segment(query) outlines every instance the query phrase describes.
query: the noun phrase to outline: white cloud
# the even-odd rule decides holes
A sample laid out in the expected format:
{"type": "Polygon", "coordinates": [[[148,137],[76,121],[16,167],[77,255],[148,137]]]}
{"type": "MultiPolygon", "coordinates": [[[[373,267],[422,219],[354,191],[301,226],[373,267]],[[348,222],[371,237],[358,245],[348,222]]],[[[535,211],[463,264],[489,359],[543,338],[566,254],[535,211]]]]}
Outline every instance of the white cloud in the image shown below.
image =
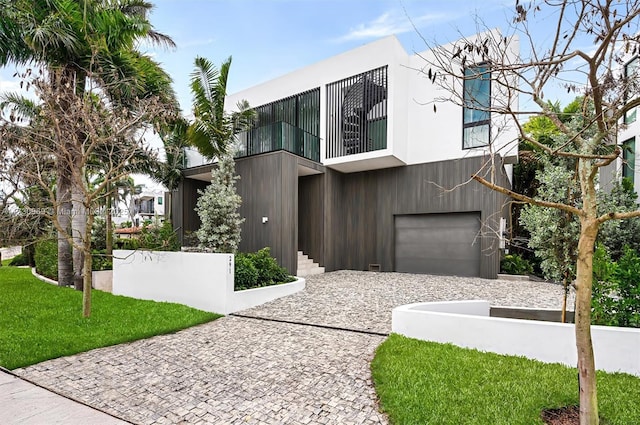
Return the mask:
{"type": "Polygon", "coordinates": [[[414,30],[414,26],[417,28],[438,21],[448,20],[450,17],[441,13],[433,14],[435,13],[425,14],[417,17],[409,18],[406,14],[402,14],[395,12],[387,12],[367,23],[360,24],[355,27],[350,29],[348,33],[338,38],[337,41],[347,41],[371,39],[384,37],[389,35],[405,33],[414,30]]]}

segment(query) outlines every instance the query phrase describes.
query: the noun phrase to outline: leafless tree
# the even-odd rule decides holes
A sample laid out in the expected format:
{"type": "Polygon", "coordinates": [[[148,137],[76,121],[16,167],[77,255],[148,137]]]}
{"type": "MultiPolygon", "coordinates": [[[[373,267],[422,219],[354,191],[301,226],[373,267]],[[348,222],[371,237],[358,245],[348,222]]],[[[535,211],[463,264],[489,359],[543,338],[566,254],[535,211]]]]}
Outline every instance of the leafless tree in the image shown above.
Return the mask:
{"type": "MultiPolygon", "coordinates": [[[[577,259],[575,331],[580,388],[580,425],[591,425],[599,423],[595,366],[591,334],[592,269],[594,246],[599,226],[606,221],[640,216],[640,211],[621,213],[613,211],[599,215],[596,193],[599,170],[615,162],[622,154],[617,142],[617,134],[624,116],[640,105],[638,74],[625,73],[624,64],[639,51],[640,1],[584,0],[516,2],[513,22],[508,24],[508,32],[488,31],[446,46],[433,47],[433,55],[425,58],[424,74],[443,91],[436,102],[452,102],[470,109],[484,109],[491,114],[491,126],[509,125],[518,130],[516,136],[536,146],[542,156],[572,158],[577,164],[575,172],[581,191],[581,204],[556,203],[516,193],[509,188],[500,186],[492,178],[500,161],[493,161],[473,176],[474,180],[517,201],[561,210],[580,218],[580,231],[577,259]],[[523,118],[534,114],[545,115],[556,125],[561,134],[555,145],[546,145],[531,137],[522,128],[523,118]],[[582,111],[568,122],[564,122],[544,97],[558,87],[582,99],[582,111]],[[465,96],[463,86],[479,76],[465,71],[478,64],[486,64],[484,76],[491,79],[491,104],[484,104],[465,96]],[[534,105],[533,110],[518,110],[518,98],[534,105]],[[536,37],[536,29],[545,28],[544,37],[536,37]]],[[[489,145],[493,155],[499,155],[501,147],[489,145]]]]}
{"type": "Polygon", "coordinates": [[[146,123],[157,121],[166,112],[157,99],[152,97],[138,101],[134,107],[125,107],[109,103],[100,91],[87,90],[81,98],[52,80],[51,76],[44,78],[40,75],[29,80],[40,102],[36,113],[28,123],[17,125],[4,115],[0,124],[0,149],[11,157],[14,170],[21,170],[22,178],[38,185],[47,195],[52,207],[41,212],[83,257],[83,265],[76,270],[83,280],[83,315],[88,318],[91,308],[91,270],[92,266],[91,245],[91,233],[86,229],[91,229],[100,198],[105,195],[107,184],[128,174],[139,160],[147,161],[156,155],[146,145],[145,138],[152,129],[146,123]],[[51,182],[56,178],[56,166],[68,168],[73,190],[71,196],[73,209],[64,208],[51,182]],[[101,184],[88,184],[95,175],[102,175],[101,184]],[[72,224],[70,232],[66,226],[66,220],[69,216],[72,224]]]}

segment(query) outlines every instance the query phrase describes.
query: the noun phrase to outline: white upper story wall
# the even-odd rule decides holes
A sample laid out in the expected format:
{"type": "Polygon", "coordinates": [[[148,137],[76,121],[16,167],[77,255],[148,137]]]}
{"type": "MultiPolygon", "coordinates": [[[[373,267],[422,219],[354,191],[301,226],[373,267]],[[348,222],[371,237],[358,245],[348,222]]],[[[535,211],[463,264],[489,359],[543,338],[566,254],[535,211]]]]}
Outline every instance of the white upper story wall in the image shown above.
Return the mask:
{"type": "MultiPolygon", "coordinates": [[[[434,52],[428,51],[409,56],[395,36],[389,36],[231,95],[226,98],[225,110],[234,111],[239,100],[247,100],[251,106],[256,107],[320,87],[320,160],[324,165],[347,172],[464,158],[468,156],[485,155],[491,152],[498,153],[502,156],[517,156],[517,136],[516,129],[507,125],[498,114],[491,114],[491,145],[482,148],[462,149],[463,110],[459,103],[453,102],[438,103],[435,114],[431,103],[446,95],[442,88],[428,80],[426,75],[427,61],[434,59],[434,52]],[[329,158],[326,154],[327,128],[327,85],[346,78],[387,65],[387,128],[386,149],[329,158]]],[[[492,86],[492,100],[517,105],[517,97],[508,97],[500,92],[495,82],[492,86]]],[[[518,55],[518,40],[511,40],[509,51],[512,59],[518,55]]],[[[495,31],[491,34],[501,39],[499,32],[495,31]]]]}

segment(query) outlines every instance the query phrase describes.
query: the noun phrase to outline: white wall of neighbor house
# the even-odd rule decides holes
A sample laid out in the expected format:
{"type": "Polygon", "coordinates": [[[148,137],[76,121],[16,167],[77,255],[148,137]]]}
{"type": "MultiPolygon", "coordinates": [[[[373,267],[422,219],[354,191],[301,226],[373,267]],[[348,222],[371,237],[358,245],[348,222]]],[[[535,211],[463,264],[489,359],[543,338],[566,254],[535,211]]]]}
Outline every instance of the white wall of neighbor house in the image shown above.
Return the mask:
{"type": "MultiPolygon", "coordinates": [[[[573,324],[546,322],[542,321],[489,317],[489,303],[485,301],[455,301],[451,302],[419,303],[406,305],[395,308],[392,312],[392,331],[408,337],[442,343],[451,343],[458,346],[509,355],[521,356],[549,363],[561,363],[574,368],[578,362],[575,345],[575,329],[573,324]]],[[[622,372],[640,376],[640,333],[640,329],[600,326],[592,326],[591,329],[597,370],[611,372],[622,372]]]]}
{"type": "MultiPolygon", "coordinates": [[[[633,174],[634,186],[636,193],[640,193],[640,155],[638,151],[640,150],[640,111],[636,111],[636,117],[635,121],[622,126],[618,134],[618,139],[617,143],[622,146],[626,141],[633,140],[635,149],[632,154],[635,160],[631,169],[633,174]]],[[[629,167],[621,157],[615,162],[615,168],[609,167],[606,172],[612,173],[614,174],[613,178],[620,179],[623,174],[623,167],[629,167]]]]}

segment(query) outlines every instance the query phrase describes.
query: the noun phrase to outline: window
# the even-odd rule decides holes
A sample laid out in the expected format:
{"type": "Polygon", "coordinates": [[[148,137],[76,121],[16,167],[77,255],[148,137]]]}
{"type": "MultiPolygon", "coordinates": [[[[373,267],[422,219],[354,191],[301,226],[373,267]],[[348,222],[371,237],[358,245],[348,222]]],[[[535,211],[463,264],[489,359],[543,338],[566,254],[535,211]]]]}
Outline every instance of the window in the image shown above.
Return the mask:
{"type": "Polygon", "coordinates": [[[163,199],[162,197],[158,197],[157,200],[158,205],[162,205],[163,203],[163,199]]]}
{"type": "Polygon", "coordinates": [[[489,144],[490,136],[490,118],[491,75],[489,71],[489,66],[485,64],[481,64],[465,69],[463,87],[463,149],[486,146],[489,144]]]}
{"type": "MultiPolygon", "coordinates": [[[[624,70],[624,74],[626,79],[631,78],[629,77],[634,77],[637,71],[639,63],[639,58],[635,57],[629,62],[625,65],[624,70]]],[[[625,112],[624,117],[624,123],[629,124],[635,122],[637,113],[637,108],[633,108],[632,110],[625,112]]],[[[626,98],[626,92],[625,95],[626,98]]]]}
{"type": "MultiPolygon", "coordinates": [[[[639,58],[635,57],[629,62],[625,66],[624,70],[625,78],[633,77],[636,73],[638,68],[639,62],[639,58]]],[[[628,124],[636,121],[637,108],[633,108],[632,110],[625,112],[624,119],[624,123],[628,124]]]]}
{"type": "Polygon", "coordinates": [[[629,178],[634,183],[635,159],[635,138],[631,138],[623,142],[622,147],[622,157],[623,161],[622,168],[622,178],[629,178]]]}

